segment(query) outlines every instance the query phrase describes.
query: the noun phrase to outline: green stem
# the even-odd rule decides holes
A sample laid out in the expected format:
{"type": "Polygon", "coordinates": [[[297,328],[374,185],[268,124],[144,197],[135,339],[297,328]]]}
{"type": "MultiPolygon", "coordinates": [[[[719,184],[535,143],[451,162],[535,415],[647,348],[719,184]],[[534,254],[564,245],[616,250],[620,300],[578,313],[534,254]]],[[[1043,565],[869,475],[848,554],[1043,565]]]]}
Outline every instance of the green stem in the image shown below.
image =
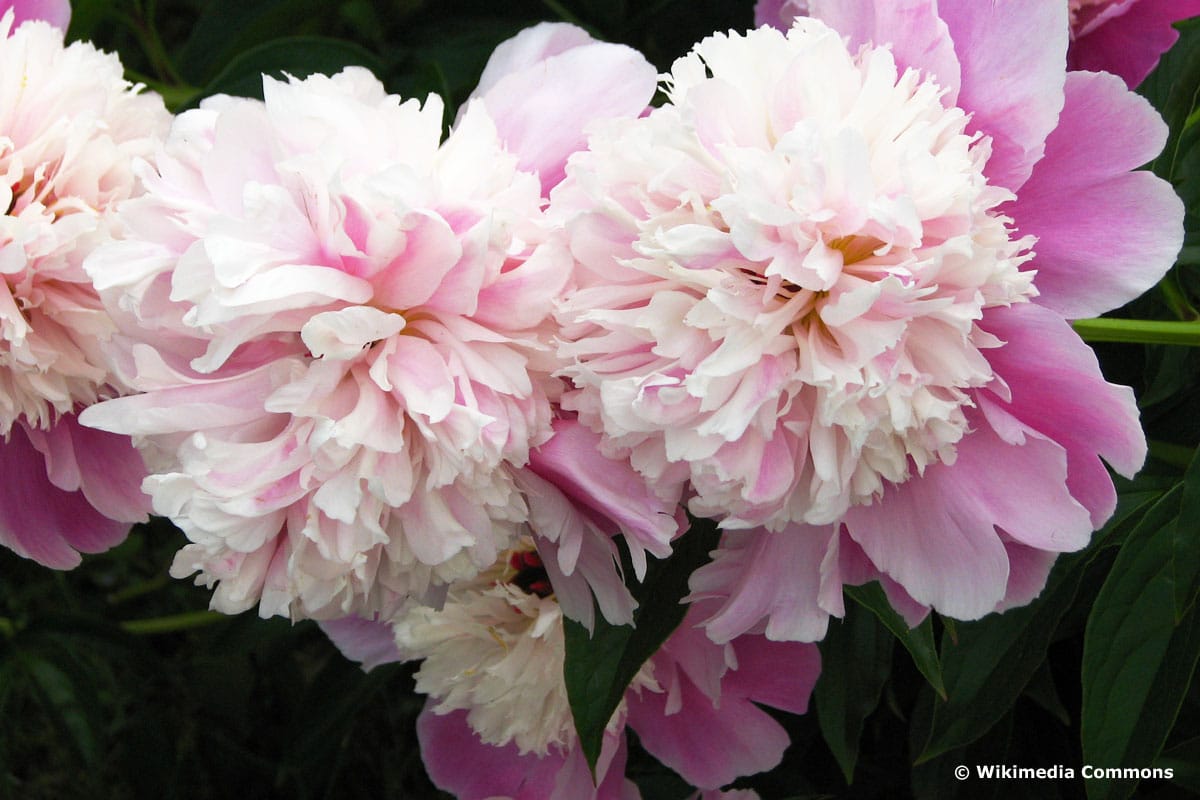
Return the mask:
{"type": "Polygon", "coordinates": [[[225,615],[211,611],[205,610],[152,618],[125,621],[121,623],[121,628],[127,632],[136,635],[148,635],[177,632],[193,628],[206,626],[229,618],[225,615]]]}
{"type": "Polygon", "coordinates": [[[1176,321],[1140,320],[1109,318],[1096,318],[1072,322],[1074,330],[1087,342],[1114,342],[1156,344],[1169,344],[1191,346],[1200,346],[1200,321],[1176,321]]]}
{"type": "Polygon", "coordinates": [[[140,582],[113,592],[107,596],[107,601],[111,604],[119,604],[138,597],[154,592],[168,584],[169,578],[168,573],[164,572],[149,580],[140,582]]]}

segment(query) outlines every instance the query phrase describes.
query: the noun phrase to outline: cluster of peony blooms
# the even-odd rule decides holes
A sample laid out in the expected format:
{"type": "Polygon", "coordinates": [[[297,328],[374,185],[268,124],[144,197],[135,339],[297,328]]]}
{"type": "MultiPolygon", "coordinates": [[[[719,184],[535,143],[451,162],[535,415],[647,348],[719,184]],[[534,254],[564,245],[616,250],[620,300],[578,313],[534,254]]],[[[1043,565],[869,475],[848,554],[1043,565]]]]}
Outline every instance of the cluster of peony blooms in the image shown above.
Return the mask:
{"type": "MultiPolygon", "coordinates": [[[[1146,454],[1132,391],[1109,383],[1067,321],[1113,310],[1157,283],[1182,245],[1182,205],[1166,183],[1136,168],[1162,149],[1166,126],[1131,89],[1174,38],[1169,22],[1200,11],[1200,3],[1141,0],[760,2],[757,30],[710,35],[662,76],[631,48],[596,41],[570,24],[541,24],[500,45],[445,139],[441,99],[399,99],[364,69],[264,82],[264,100],[214,96],[172,119],[157,98],[122,80],[120,63],[44,22],[0,22],[0,158],[9,198],[0,253],[0,432],[0,544],[59,569],[118,542],[148,512],[168,518],[188,537],[170,571],[212,588],[214,609],[318,620],[348,656],[366,665],[420,658],[417,689],[430,697],[418,731],[433,781],[462,798],[637,797],[624,773],[626,725],[646,749],[711,797],[737,778],[778,764],[788,735],[759,705],[803,714],[820,666],[815,643],[843,610],[842,586],[879,580],[896,609],[915,625],[931,610],[968,620],[1032,600],[1059,553],[1083,548],[1116,507],[1109,469],[1132,476],[1146,454]],[[718,521],[720,545],[690,577],[685,620],[634,676],[609,724],[594,777],[579,748],[564,680],[564,622],[631,624],[637,604],[629,589],[687,533],[688,516],[718,521]],[[1146,28],[1155,49],[1102,47],[1146,28]]],[[[17,3],[17,11],[65,26],[67,3],[17,3]]]]}

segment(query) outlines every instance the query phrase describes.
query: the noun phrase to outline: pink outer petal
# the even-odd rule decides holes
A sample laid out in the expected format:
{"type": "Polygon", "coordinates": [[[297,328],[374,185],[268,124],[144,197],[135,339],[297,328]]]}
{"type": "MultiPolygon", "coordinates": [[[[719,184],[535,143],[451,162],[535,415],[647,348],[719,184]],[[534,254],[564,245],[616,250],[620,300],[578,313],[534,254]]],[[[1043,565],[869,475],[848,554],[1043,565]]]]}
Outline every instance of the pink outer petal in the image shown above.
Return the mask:
{"type": "Polygon", "coordinates": [[[0,15],[11,8],[14,12],[14,27],[27,20],[43,20],[64,31],[67,29],[71,15],[71,8],[69,0],[0,0],[0,15]]]}
{"type": "Polygon", "coordinates": [[[8,442],[0,444],[0,543],[20,555],[56,569],[71,569],[81,562],[79,552],[93,553],[103,551],[120,543],[128,534],[130,524],[109,519],[95,509],[80,491],[65,491],[51,482],[43,454],[34,447],[22,424],[12,428],[8,442]]]}
{"type": "Polygon", "coordinates": [[[430,701],[417,719],[417,730],[423,760],[430,778],[440,789],[452,793],[459,800],[482,800],[486,798],[505,797],[515,800],[635,800],[639,796],[635,787],[624,778],[627,751],[623,735],[606,737],[597,766],[598,787],[593,786],[591,776],[582,754],[577,748],[565,755],[550,755],[540,758],[533,755],[521,755],[515,745],[499,747],[484,744],[467,724],[465,710],[442,715],[432,713],[430,701]]]}
{"type": "Polygon", "coordinates": [[[992,137],[993,153],[984,170],[990,181],[1015,191],[1026,181],[1035,163],[1042,157],[1045,138],[1056,126],[1063,101],[1065,56],[1068,39],[1067,3],[1056,0],[1007,0],[1001,2],[974,0],[942,0],[937,5],[939,14],[948,26],[961,67],[961,86],[956,105],[972,113],[971,132],[979,131],[992,137]]]}
{"type": "Polygon", "coordinates": [[[146,472],[141,456],[133,446],[130,437],[97,430],[81,426],[74,415],[62,417],[49,431],[28,431],[31,443],[45,456],[48,474],[52,483],[66,491],[81,491],[95,509],[112,520],[129,523],[145,521],[150,513],[151,499],[140,490],[146,472]]]}
{"type": "Polygon", "coordinates": [[[1084,26],[1068,50],[1068,68],[1073,70],[1106,71],[1120,76],[1130,88],[1136,87],[1155,67],[1162,53],[1166,52],[1178,38],[1178,32],[1171,26],[1173,22],[1200,14],[1200,0],[1135,0],[1128,4],[1124,13],[1104,20],[1093,26],[1084,26]]]}
{"type": "Polygon", "coordinates": [[[518,157],[519,168],[538,172],[545,194],[563,179],[567,158],[586,145],[586,126],[596,120],[609,117],[636,117],[645,110],[656,89],[657,71],[636,51],[627,46],[589,41],[583,32],[561,24],[542,23],[500,46],[486,69],[476,96],[482,97],[506,147],[518,157]]]}
{"type": "MultiPolygon", "coordinates": [[[[754,703],[763,703],[803,714],[819,670],[819,656],[814,645],[771,642],[761,637],[743,637],[733,642],[737,668],[724,673],[717,698],[694,682],[692,673],[677,668],[670,646],[655,656],[655,677],[672,683],[671,692],[658,693],[646,691],[628,694],[628,723],[637,733],[644,748],[692,784],[703,789],[715,789],[739,777],[771,769],[778,764],[790,741],[784,729],[754,703]]],[[[697,640],[686,648],[714,648],[719,655],[721,648],[681,627],[683,637],[697,640]]]]}
{"type": "Polygon", "coordinates": [[[1005,596],[996,609],[998,613],[1011,608],[1024,606],[1033,601],[1043,590],[1057,554],[1029,547],[1015,542],[1005,541],[1005,546],[1010,565],[1010,577],[1005,596]]]}
{"type": "Polygon", "coordinates": [[[997,527],[1019,542],[1044,550],[1058,552],[1079,549],[1087,544],[1092,528],[1090,513],[1067,493],[1066,453],[1059,445],[1020,425],[993,431],[993,419],[973,421],[974,430],[959,443],[957,461],[952,465],[939,464],[899,486],[888,486],[881,501],[849,510],[844,522],[849,533],[879,569],[897,581],[916,601],[959,619],[975,619],[995,609],[1007,594],[1011,567],[997,527]]]}
{"type": "Polygon", "coordinates": [[[1003,407],[1016,418],[1042,432],[1066,449],[1068,460],[1068,486],[1073,496],[1091,512],[1092,527],[1100,527],[1115,510],[1116,496],[1112,481],[1100,460],[1101,456],[1119,472],[1130,477],[1139,470],[1146,456],[1146,444],[1132,390],[1105,382],[1093,351],[1055,314],[1030,303],[1006,309],[991,309],[982,326],[1008,344],[989,352],[987,356],[998,376],[1010,387],[1011,401],[1003,407]]]}
{"type": "Polygon", "coordinates": [[[780,641],[818,641],[826,634],[829,613],[841,613],[839,583],[834,598],[829,598],[823,593],[822,578],[823,564],[833,547],[836,559],[835,527],[793,525],[778,533],[764,530],[726,531],[712,561],[694,572],[689,581],[690,594],[685,600],[689,603],[708,598],[720,600],[719,610],[702,623],[713,642],[725,643],[747,632],[764,632],[769,639],[780,641]]]}
{"type": "Polygon", "coordinates": [[[1070,319],[1093,317],[1134,299],[1156,283],[1171,266],[1183,242],[1183,205],[1169,184],[1148,172],[1129,172],[1160,154],[1168,129],[1148,102],[1131,92],[1114,75],[1071,72],[1066,83],[1066,99],[1059,125],[1046,142],[1046,157],[1038,163],[1016,202],[1001,210],[1012,216],[1020,233],[1038,236],[1031,267],[1038,270],[1036,284],[1041,294],[1037,301],[1070,319]]]}
{"type": "Polygon", "coordinates": [[[347,659],[361,664],[364,671],[369,671],[380,665],[401,661],[403,657],[396,644],[391,625],[381,621],[352,616],[333,620],[318,621],[318,625],[331,641],[347,659]]]}
{"type": "Polygon", "coordinates": [[[891,2],[878,2],[874,0],[813,0],[809,3],[811,16],[820,19],[848,38],[851,52],[865,44],[890,45],[899,68],[916,68],[934,76],[939,84],[948,91],[945,101],[949,106],[955,103],[961,79],[959,63],[946,23],[938,17],[938,0],[895,0],[891,2]]]}

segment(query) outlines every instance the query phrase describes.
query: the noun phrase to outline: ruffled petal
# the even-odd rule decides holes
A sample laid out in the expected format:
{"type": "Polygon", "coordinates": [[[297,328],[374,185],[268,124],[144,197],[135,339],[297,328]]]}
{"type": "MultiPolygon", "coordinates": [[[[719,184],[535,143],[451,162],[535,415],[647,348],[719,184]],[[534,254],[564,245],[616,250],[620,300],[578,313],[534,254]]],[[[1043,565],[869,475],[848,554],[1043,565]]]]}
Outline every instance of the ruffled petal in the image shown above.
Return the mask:
{"type": "Polygon", "coordinates": [[[837,607],[822,592],[822,564],[836,543],[835,526],[811,526],[795,524],[777,533],[758,528],[748,531],[726,531],[712,561],[695,571],[689,581],[690,595],[684,600],[691,602],[708,599],[721,599],[719,609],[702,623],[713,642],[725,643],[747,632],[765,632],[768,639],[779,641],[818,641],[825,635],[830,612],[840,613],[840,583],[836,592],[837,607]]]}
{"type": "Polygon", "coordinates": [[[946,23],[939,17],[937,0],[899,0],[895,2],[879,3],[872,0],[810,0],[810,15],[822,20],[848,38],[852,52],[865,44],[889,45],[900,69],[915,68],[932,75],[947,92],[945,99],[947,105],[955,105],[961,78],[959,63],[946,23]]]}

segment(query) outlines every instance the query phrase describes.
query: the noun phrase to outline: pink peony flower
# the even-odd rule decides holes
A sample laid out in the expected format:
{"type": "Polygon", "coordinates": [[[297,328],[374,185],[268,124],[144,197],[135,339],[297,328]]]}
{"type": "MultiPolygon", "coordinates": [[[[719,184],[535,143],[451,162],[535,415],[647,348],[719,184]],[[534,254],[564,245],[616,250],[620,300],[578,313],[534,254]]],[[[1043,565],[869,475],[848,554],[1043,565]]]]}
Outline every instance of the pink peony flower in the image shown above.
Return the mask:
{"type": "Polygon", "coordinates": [[[917,614],[924,605],[964,619],[1028,600],[1038,593],[1056,553],[1081,548],[1115,508],[1115,493],[1101,457],[1124,475],[1137,471],[1146,452],[1131,391],[1104,382],[1093,356],[1064,321],[1115,308],[1153,285],[1170,266],[1182,240],[1182,205],[1165,182],[1134,169],[1161,149],[1166,130],[1151,108],[1111,75],[1063,72],[1067,8],[1052,0],[989,4],[913,0],[903,3],[810,3],[814,17],[798,19],[786,35],[773,29],[709,37],[675,64],[665,83],[669,102],[640,120],[616,120],[593,132],[587,152],[574,155],[550,205],[577,265],[577,287],[563,306],[565,372],[577,387],[562,402],[642,472],[657,481],[684,471],[693,488],[692,513],[719,517],[726,534],[714,561],[693,577],[694,597],[718,600],[708,631],[720,643],[751,630],[779,639],[820,639],[830,613],[841,613],[841,584],[882,577],[897,603],[917,614]]]}
{"type": "Polygon", "coordinates": [[[814,645],[771,642],[760,636],[744,636],[729,644],[716,645],[695,625],[706,613],[696,608],[638,674],[608,727],[594,780],[576,743],[562,680],[561,615],[554,611],[553,596],[540,596],[519,587],[519,573],[496,584],[453,588],[442,612],[422,607],[389,623],[348,620],[322,623],[327,634],[353,661],[371,657],[374,664],[411,658],[426,658],[417,676],[417,689],[432,694],[417,723],[423,758],[434,784],[464,800],[492,797],[532,798],[635,798],[641,796],[624,776],[626,752],[624,729],[628,723],[648,751],[696,787],[712,792],[740,777],[776,767],[790,742],[785,731],[760,705],[803,714],[819,671],[819,655],[814,645]],[[395,633],[391,659],[382,656],[395,633]]]}
{"type": "MultiPolygon", "coordinates": [[[[1171,23],[1200,14],[1200,0],[1067,0],[1071,43],[1067,51],[1068,69],[1111,72],[1121,77],[1132,90],[1153,70],[1159,59],[1179,38],[1171,23]]],[[[755,25],[771,25],[786,31],[797,16],[807,16],[812,6],[817,17],[830,11],[830,0],[759,0],[755,7],[755,25]]]]}
{"type": "Polygon", "coordinates": [[[123,540],[131,523],[145,518],[149,501],[140,491],[141,467],[128,438],[81,429],[73,416],[79,409],[127,388],[111,372],[101,348],[117,329],[81,266],[86,255],[108,237],[113,207],[137,192],[131,161],[151,154],[170,119],[160,99],[126,83],[118,59],[84,43],[63,46],[62,32],[40,21],[15,26],[11,9],[0,20],[0,165],[6,214],[0,221],[0,417],[0,472],[4,473],[0,520],[0,544],[50,567],[71,568],[80,562],[79,552],[98,552],[123,540]]]}
{"type": "MultiPolygon", "coordinates": [[[[365,70],[264,84],[265,102],[217,96],[179,117],[155,167],[141,170],[148,192],[122,209],[123,238],[90,258],[88,271],[130,316],[121,355],[124,374],[143,394],[94,407],[83,418],[88,425],[137,436],[152,473],[145,484],[157,512],[174,520],[193,542],[178,554],[171,572],[217,587],[213,607],[232,614],[258,604],[261,615],[328,617],[386,612],[488,568],[523,532],[531,511],[514,476],[551,432],[551,400],[560,389],[550,344],[552,303],[569,276],[568,265],[534,246],[546,236],[540,176],[522,167],[511,85],[546,59],[544,43],[561,35],[561,26],[545,26],[517,37],[541,55],[523,60],[498,50],[493,84],[465,107],[447,141],[441,142],[442,103],[434,96],[422,104],[388,95],[365,70]]],[[[618,57],[612,74],[580,73],[576,90],[600,92],[617,78],[634,84],[613,101],[597,100],[588,114],[640,113],[653,90],[653,78],[625,47],[596,44],[580,33],[569,46],[618,57]]],[[[560,124],[578,132],[590,117],[584,113],[560,124]]],[[[564,152],[530,167],[550,172],[564,152]]],[[[579,545],[563,559],[572,569],[579,545]]]]}

